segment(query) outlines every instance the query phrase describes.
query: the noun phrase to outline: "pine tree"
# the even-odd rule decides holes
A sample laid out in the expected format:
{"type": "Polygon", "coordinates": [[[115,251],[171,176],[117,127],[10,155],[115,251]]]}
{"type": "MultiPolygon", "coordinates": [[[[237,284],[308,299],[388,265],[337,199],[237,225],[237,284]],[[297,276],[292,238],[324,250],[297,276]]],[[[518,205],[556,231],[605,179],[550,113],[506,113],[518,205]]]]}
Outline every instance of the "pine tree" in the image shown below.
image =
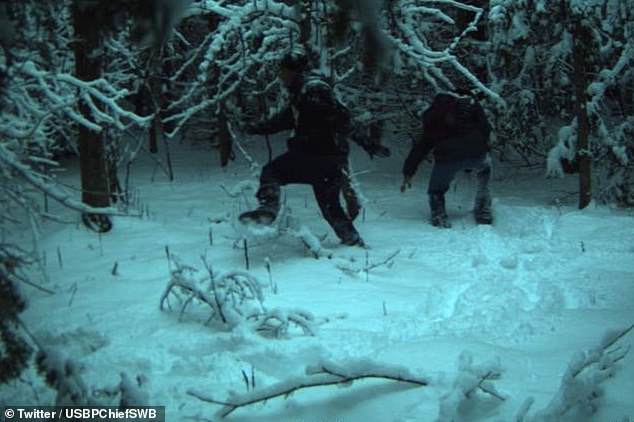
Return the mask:
{"type": "Polygon", "coordinates": [[[24,259],[19,252],[6,245],[0,245],[0,384],[6,383],[18,377],[27,366],[32,350],[20,332],[19,315],[26,307],[26,303],[18,291],[16,273],[24,263],[24,259]]]}

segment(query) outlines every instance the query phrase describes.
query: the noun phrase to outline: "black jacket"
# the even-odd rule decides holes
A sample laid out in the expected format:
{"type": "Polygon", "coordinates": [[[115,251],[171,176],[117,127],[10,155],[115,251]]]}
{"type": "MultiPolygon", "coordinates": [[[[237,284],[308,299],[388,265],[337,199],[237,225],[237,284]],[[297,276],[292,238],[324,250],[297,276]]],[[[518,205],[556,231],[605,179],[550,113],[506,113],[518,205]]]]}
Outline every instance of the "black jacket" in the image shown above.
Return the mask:
{"type": "Polygon", "coordinates": [[[291,129],[295,132],[288,141],[289,150],[298,150],[313,155],[337,155],[346,156],[349,150],[347,139],[350,138],[361,146],[371,155],[381,146],[378,140],[371,139],[363,133],[363,128],[352,119],[348,110],[336,97],[331,87],[324,78],[316,74],[299,74],[289,88],[290,100],[287,107],[266,121],[257,125],[251,132],[255,134],[269,134],[291,129]]]}
{"type": "Polygon", "coordinates": [[[431,105],[423,114],[423,132],[408,155],[403,168],[403,175],[408,176],[413,175],[422,161],[429,152],[433,150],[435,160],[438,162],[481,157],[489,151],[489,137],[491,128],[483,109],[479,103],[472,98],[458,97],[446,94],[439,94],[434,99],[431,105]]]}

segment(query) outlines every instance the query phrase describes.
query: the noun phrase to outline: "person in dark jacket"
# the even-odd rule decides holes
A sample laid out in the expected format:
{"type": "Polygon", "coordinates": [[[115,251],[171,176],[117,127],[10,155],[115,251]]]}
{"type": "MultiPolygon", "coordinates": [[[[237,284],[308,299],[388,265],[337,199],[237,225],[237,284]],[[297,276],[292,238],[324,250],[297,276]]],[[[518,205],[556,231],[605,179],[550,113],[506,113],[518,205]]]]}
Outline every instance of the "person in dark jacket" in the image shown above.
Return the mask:
{"type": "Polygon", "coordinates": [[[489,154],[489,139],[491,128],[482,107],[474,98],[450,93],[442,93],[435,96],[431,106],[423,113],[423,135],[417,140],[404,163],[403,172],[404,179],[401,188],[402,193],[411,186],[412,179],[418,167],[427,154],[433,150],[434,158],[434,165],[429,182],[428,191],[432,225],[444,228],[451,227],[446,213],[444,196],[457,173],[462,170],[475,170],[477,177],[477,188],[474,212],[476,222],[480,224],[492,224],[491,201],[489,186],[491,171],[491,160],[489,154]]]}
{"type": "Polygon", "coordinates": [[[246,131],[253,134],[269,134],[293,129],[287,144],[288,150],[263,167],[260,178],[260,186],[256,194],[259,204],[257,209],[243,214],[240,218],[243,222],[254,221],[261,224],[270,224],[276,217],[280,208],[280,186],[290,184],[308,184],[312,186],[314,194],[323,216],[344,244],[365,246],[350,217],[344,211],[340,202],[340,194],[347,181],[348,151],[347,137],[351,138],[362,146],[370,155],[388,156],[390,150],[356,130],[347,110],[336,98],[331,87],[324,78],[308,71],[308,59],[305,53],[288,53],[279,64],[279,77],[289,92],[289,104],[287,108],[264,122],[248,127],[246,131]]]}

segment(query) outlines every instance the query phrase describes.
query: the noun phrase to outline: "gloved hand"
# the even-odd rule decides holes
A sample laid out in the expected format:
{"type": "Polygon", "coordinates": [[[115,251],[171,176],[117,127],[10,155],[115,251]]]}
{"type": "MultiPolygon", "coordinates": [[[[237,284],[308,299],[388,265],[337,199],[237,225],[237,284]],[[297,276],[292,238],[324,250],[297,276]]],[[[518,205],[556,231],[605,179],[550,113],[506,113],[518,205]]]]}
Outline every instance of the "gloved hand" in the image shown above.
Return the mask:
{"type": "Polygon", "coordinates": [[[401,193],[403,193],[408,189],[412,187],[412,185],[411,181],[413,177],[413,175],[409,175],[411,176],[404,176],[404,178],[400,188],[401,193]]]}

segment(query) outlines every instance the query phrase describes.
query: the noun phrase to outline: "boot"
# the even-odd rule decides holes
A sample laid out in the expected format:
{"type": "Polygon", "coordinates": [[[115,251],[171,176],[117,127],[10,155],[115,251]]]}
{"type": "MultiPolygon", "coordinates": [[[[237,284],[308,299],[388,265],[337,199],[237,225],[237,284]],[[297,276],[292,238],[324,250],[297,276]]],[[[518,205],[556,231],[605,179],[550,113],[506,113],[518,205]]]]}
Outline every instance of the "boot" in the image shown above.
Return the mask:
{"type": "Polygon", "coordinates": [[[351,233],[350,233],[342,237],[341,242],[343,244],[349,246],[358,246],[362,248],[366,247],[365,243],[358,233],[356,231],[351,233]]]}
{"type": "Polygon", "coordinates": [[[477,224],[487,224],[489,225],[493,223],[493,220],[491,208],[491,200],[490,196],[481,196],[476,198],[474,210],[474,216],[477,224]]]}
{"type": "Polygon", "coordinates": [[[451,224],[449,223],[448,218],[445,207],[445,201],[444,194],[430,194],[429,198],[429,202],[431,211],[431,224],[436,227],[443,228],[450,228],[451,224]]]}
{"type": "Polygon", "coordinates": [[[261,186],[256,195],[260,205],[254,210],[246,212],[240,215],[239,219],[243,224],[252,223],[263,225],[268,225],[275,221],[280,208],[280,187],[276,184],[270,184],[261,186]]]}

